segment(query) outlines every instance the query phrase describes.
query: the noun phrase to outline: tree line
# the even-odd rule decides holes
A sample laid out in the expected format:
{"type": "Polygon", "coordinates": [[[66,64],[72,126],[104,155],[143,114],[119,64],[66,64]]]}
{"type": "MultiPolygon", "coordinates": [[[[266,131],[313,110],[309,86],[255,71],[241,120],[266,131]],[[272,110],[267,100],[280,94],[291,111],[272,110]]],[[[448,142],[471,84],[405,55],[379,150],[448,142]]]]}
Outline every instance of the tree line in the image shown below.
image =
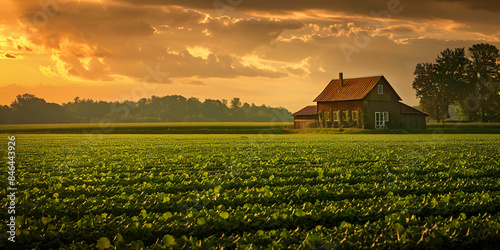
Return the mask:
{"type": "Polygon", "coordinates": [[[448,110],[450,105],[455,105],[458,109],[459,119],[465,121],[473,121],[500,122],[500,60],[499,49],[490,44],[481,43],[473,45],[466,52],[465,48],[446,49],[439,54],[434,63],[417,63],[414,73],[413,87],[416,91],[416,95],[420,98],[420,105],[423,111],[430,115],[430,118],[434,119],[440,122],[450,117],[448,110]]]}
{"type": "Polygon", "coordinates": [[[281,107],[277,108],[269,107],[264,105],[260,106],[241,102],[240,98],[235,97],[231,101],[207,99],[202,102],[197,98],[186,98],[180,95],[156,96],[149,98],[143,98],[136,102],[130,101],[115,102],[97,101],[90,99],[81,99],[77,97],[71,102],[60,104],[47,102],[42,98],[27,93],[22,95],[17,95],[16,100],[9,105],[0,106],[0,124],[31,124],[54,123],[88,123],[105,121],[110,122],[282,122],[292,121],[291,113],[286,109],[281,107]]]}

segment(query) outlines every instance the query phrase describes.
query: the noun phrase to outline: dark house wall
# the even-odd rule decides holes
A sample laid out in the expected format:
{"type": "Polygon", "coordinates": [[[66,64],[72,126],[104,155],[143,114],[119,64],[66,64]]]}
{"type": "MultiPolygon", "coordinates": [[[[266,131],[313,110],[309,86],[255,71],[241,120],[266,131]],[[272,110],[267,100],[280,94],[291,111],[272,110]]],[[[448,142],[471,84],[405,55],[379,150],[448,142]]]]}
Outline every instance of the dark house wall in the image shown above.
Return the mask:
{"type": "Polygon", "coordinates": [[[363,112],[364,121],[363,128],[370,129],[375,129],[375,112],[389,112],[389,122],[386,122],[387,127],[390,129],[426,129],[426,117],[424,114],[410,113],[403,113],[403,104],[397,102],[375,101],[364,101],[364,114],[363,112]]]}
{"type": "Polygon", "coordinates": [[[404,128],[411,129],[426,129],[426,117],[425,115],[415,114],[402,114],[402,120],[404,127],[404,128]]]}
{"type": "Polygon", "coordinates": [[[309,124],[313,123],[317,120],[317,116],[315,115],[312,115],[308,116],[295,116],[294,119],[294,129],[296,129],[305,128],[309,126],[309,124]]]}
{"type": "Polygon", "coordinates": [[[352,101],[346,101],[324,102],[318,102],[318,112],[329,112],[330,119],[329,117],[330,122],[333,122],[333,112],[340,111],[358,111],[358,122],[353,126],[361,128],[363,123],[362,117],[363,101],[361,100],[354,100],[352,101]]]}
{"type": "Polygon", "coordinates": [[[363,116],[363,128],[368,129],[375,129],[375,112],[389,112],[389,120],[386,124],[388,128],[400,128],[401,126],[400,122],[401,118],[401,112],[400,107],[398,102],[390,101],[364,101],[363,116]]]}

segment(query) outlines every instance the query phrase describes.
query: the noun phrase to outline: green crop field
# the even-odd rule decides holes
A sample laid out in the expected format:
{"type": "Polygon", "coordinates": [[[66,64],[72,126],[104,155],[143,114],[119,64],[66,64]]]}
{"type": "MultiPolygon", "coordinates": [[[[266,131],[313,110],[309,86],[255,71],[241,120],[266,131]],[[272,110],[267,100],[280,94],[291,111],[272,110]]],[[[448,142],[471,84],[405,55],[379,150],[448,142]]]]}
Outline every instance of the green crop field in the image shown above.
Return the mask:
{"type": "MultiPolygon", "coordinates": [[[[423,134],[419,135],[366,134],[212,135],[158,135],[136,134],[132,135],[16,134],[16,178],[18,190],[16,197],[16,244],[0,239],[0,248],[39,249],[93,249],[97,248],[136,249],[188,248],[199,249],[255,249],[377,248],[381,249],[414,248],[445,249],[496,248],[500,243],[500,135],[423,134]]],[[[9,205],[5,183],[2,179],[0,212],[5,214],[9,205]]],[[[2,238],[7,230],[8,216],[2,216],[2,238]]],[[[1,142],[7,148],[7,134],[1,142]]],[[[3,159],[7,159],[6,149],[1,151],[3,159]]],[[[3,170],[8,168],[5,160],[1,164],[3,170]]]]}
{"type": "Polygon", "coordinates": [[[352,134],[434,134],[438,133],[443,134],[500,134],[500,123],[445,123],[444,128],[442,123],[428,123],[428,129],[387,129],[381,130],[350,128],[315,128],[293,129],[293,123],[289,122],[175,122],[153,123],[77,123],[55,124],[0,124],[0,134],[100,134],[289,134],[293,133],[304,134],[337,134],[341,133],[352,134]]]}
{"type": "Polygon", "coordinates": [[[42,134],[54,133],[63,134],[105,134],[255,134],[270,133],[274,134],[283,133],[290,133],[283,129],[293,127],[293,123],[287,122],[178,122],[156,123],[77,123],[55,124],[27,124],[5,125],[0,125],[0,133],[35,133],[42,134]]]}

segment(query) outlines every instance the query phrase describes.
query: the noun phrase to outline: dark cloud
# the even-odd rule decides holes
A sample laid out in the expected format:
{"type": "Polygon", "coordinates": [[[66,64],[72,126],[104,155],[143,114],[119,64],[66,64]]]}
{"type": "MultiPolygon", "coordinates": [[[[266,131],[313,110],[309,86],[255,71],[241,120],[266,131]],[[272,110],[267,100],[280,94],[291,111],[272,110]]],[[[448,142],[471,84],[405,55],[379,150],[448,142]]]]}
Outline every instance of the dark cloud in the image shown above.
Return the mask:
{"type": "Polygon", "coordinates": [[[233,24],[229,18],[211,18],[206,25],[201,25],[213,33],[210,37],[200,44],[210,48],[211,48],[215,51],[225,53],[235,53],[240,55],[245,54],[262,45],[269,45],[285,30],[295,30],[299,29],[304,25],[299,22],[293,21],[273,21],[253,18],[243,19],[239,19],[233,24]],[[227,25],[224,23],[230,23],[227,25]]]}
{"type": "Polygon", "coordinates": [[[7,58],[16,59],[17,57],[11,54],[7,53],[6,53],[2,56],[5,58],[7,58]]]}
{"type": "Polygon", "coordinates": [[[468,8],[475,9],[484,10],[492,12],[496,12],[500,11],[500,1],[496,0],[480,0],[482,1],[474,0],[438,0],[438,1],[450,3],[458,3],[463,5],[467,7],[468,8]]]}
{"type": "MultiPolygon", "coordinates": [[[[307,1],[299,0],[279,0],[275,1],[261,0],[244,0],[236,1],[220,0],[210,1],[188,0],[146,0],[141,2],[141,4],[162,5],[175,5],[190,8],[209,10],[215,10],[217,9],[230,11],[235,10],[237,11],[244,10],[281,11],[286,10],[296,10],[298,11],[310,9],[337,10],[350,10],[355,11],[363,8],[372,9],[377,9],[384,8],[387,4],[387,0],[374,0],[364,1],[361,5],[359,2],[351,1],[314,0],[307,1]]],[[[135,0],[121,0],[131,4],[137,3],[135,0]]]]}
{"type": "MultiPolygon", "coordinates": [[[[243,0],[240,4],[227,11],[223,11],[224,15],[236,16],[241,13],[263,17],[276,15],[317,21],[324,20],[332,21],[340,19],[350,19],[354,21],[369,18],[380,17],[384,18],[389,17],[391,21],[406,20],[424,24],[432,20],[453,20],[458,23],[465,24],[467,31],[476,31],[490,35],[492,31],[500,29],[500,1],[494,0],[479,1],[475,0],[423,0],[419,1],[405,0],[368,0],[361,3],[355,1],[313,0],[309,1],[295,0],[290,1],[280,0],[276,1],[258,0],[247,1],[243,0]],[[298,17],[293,14],[303,11],[309,11],[298,17]]],[[[168,0],[149,0],[149,4],[170,5],[168,4],[180,5],[190,8],[202,9],[218,15],[212,1],[206,1],[188,0],[184,1],[168,0]]],[[[224,3],[229,3],[229,1],[217,0],[224,3]]]]}
{"type": "Polygon", "coordinates": [[[291,73],[292,74],[297,76],[306,75],[307,73],[304,69],[300,68],[286,67],[285,67],[287,71],[291,73]]]}
{"type": "MultiPolygon", "coordinates": [[[[174,5],[183,6],[188,8],[192,8],[208,10],[223,9],[229,14],[229,11],[270,11],[275,13],[279,13],[283,11],[300,11],[313,9],[334,11],[348,13],[359,13],[363,14],[375,11],[387,9],[389,4],[399,4],[403,6],[408,5],[413,1],[409,0],[366,0],[361,3],[357,1],[323,0],[311,0],[307,1],[299,0],[278,0],[274,1],[262,0],[244,0],[236,1],[220,0],[210,1],[188,0],[144,0],[140,4],[161,5],[174,5]]],[[[480,1],[476,0],[424,0],[420,1],[414,1],[413,5],[429,6],[429,3],[436,2],[440,2],[452,4],[460,4],[468,8],[477,9],[495,12],[500,10],[500,2],[496,0],[484,0],[480,1]]],[[[121,0],[131,4],[138,4],[133,0],[121,0]]]]}

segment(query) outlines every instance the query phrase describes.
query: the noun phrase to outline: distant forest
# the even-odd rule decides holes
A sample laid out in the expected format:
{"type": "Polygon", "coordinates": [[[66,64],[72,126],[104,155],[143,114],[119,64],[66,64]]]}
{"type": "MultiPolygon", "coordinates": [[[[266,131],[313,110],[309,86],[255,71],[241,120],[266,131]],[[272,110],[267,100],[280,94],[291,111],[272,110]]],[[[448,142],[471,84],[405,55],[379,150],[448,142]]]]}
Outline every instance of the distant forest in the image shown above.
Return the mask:
{"type": "Polygon", "coordinates": [[[39,98],[31,94],[25,94],[17,96],[10,106],[0,106],[0,124],[31,124],[54,123],[91,123],[104,121],[109,122],[284,122],[293,121],[291,114],[286,108],[274,108],[263,105],[259,106],[241,102],[240,98],[234,98],[230,101],[207,99],[202,102],[197,98],[188,98],[178,95],[173,95],[160,97],[156,96],[141,99],[137,102],[129,101],[115,102],[97,101],[90,99],[81,99],[77,97],[72,101],[61,105],[54,103],[48,103],[43,98],[39,98]]]}

